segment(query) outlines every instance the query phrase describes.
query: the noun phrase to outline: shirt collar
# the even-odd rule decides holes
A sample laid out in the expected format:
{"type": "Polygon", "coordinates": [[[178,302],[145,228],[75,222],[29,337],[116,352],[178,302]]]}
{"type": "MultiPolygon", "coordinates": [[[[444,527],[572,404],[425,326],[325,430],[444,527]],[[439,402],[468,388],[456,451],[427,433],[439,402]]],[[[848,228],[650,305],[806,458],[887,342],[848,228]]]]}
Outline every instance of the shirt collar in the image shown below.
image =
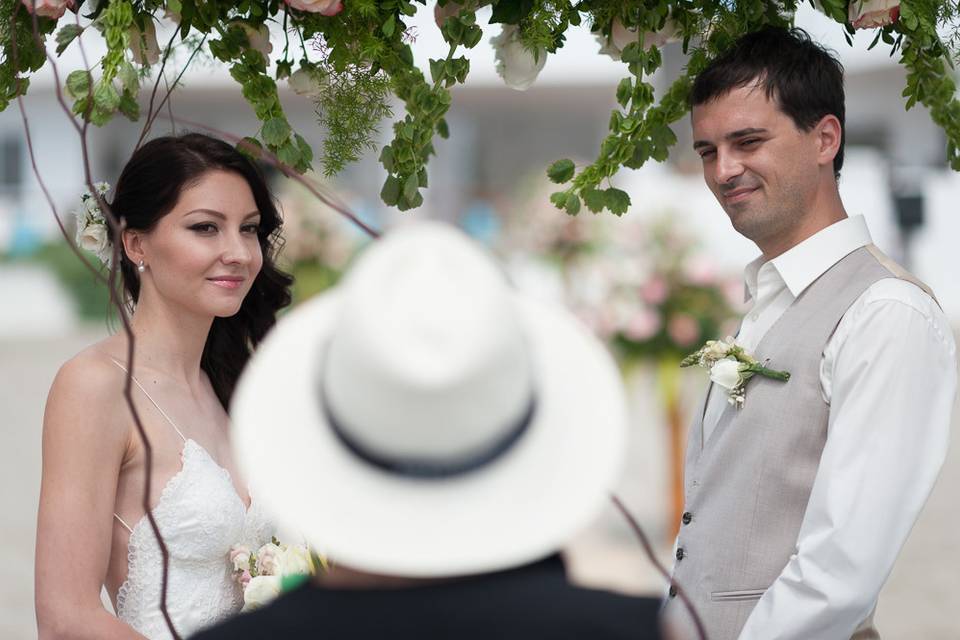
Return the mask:
{"type": "MultiPolygon", "coordinates": [[[[841,259],[856,249],[871,244],[872,240],[864,218],[858,215],[841,220],[823,229],[769,262],[776,270],[794,297],[798,297],[806,288],[841,259]]],[[[747,265],[744,271],[745,291],[745,303],[757,296],[759,271],[766,262],[762,255],[747,265]]]]}

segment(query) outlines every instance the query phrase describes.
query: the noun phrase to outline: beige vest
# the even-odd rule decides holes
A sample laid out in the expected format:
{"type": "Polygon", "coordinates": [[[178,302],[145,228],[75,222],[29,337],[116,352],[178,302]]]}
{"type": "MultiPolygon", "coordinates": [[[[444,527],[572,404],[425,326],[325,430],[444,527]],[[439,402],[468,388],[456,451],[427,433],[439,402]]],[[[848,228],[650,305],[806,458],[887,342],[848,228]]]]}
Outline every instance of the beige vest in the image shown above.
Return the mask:
{"type": "MultiPolygon", "coordinates": [[[[702,419],[706,401],[695,417],[689,434],[685,467],[685,512],[680,528],[674,577],[694,603],[711,640],[735,640],[760,597],[779,575],[796,550],[798,534],[826,440],[829,408],[820,395],[819,371],[823,350],[845,312],[867,288],[880,279],[898,277],[917,282],[871,246],[852,251],[816,280],[795,301],[765,335],[753,354],[772,368],[791,372],[788,383],[755,376],[748,384],[745,404],[740,410],[728,405],[706,443],[703,439],[702,419]]],[[[680,599],[670,596],[663,612],[678,639],[698,637],[680,599]]],[[[858,640],[879,637],[872,624],[872,613],[852,637],[858,640]]]]}

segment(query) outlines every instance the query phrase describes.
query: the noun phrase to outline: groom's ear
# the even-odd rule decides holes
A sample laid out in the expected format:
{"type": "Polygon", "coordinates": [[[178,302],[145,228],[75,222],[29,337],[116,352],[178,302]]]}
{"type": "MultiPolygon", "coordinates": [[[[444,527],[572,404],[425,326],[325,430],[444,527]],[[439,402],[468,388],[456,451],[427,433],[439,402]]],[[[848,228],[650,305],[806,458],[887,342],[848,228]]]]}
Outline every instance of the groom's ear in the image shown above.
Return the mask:
{"type": "Polygon", "coordinates": [[[838,118],[835,115],[829,114],[824,116],[815,126],[815,137],[817,145],[817,160],[820,165],[832,165],[834,158],[840,150],[840,146],[842,142],[842,126],[838,118]]]}

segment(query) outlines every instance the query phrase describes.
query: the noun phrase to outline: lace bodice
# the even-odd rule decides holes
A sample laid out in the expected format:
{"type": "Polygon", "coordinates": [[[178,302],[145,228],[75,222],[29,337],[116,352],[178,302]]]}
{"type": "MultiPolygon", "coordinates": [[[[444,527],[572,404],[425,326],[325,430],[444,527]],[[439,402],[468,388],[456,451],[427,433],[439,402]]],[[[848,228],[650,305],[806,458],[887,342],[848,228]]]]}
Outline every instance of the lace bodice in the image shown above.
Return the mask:
{"type": "MultiPolygon", "coordinates": [[[[153,513],[170,555],[167,607],[179,635],[186,637],[239,611],[243,602],[241,592],[232,578],[228,558],[230,547],[242,542],[254,549],[269,541],[273,531],[254,500],[248,510],[237,493],[228,472],[217,464],[202,446],[191,439],[186,439],[182,453],[182,469],[166,483],[153,513]]],[[[160,549],[145,515],[131,530],[128,551],[128,575],[117,594],[117,615],[140,633],[153,640],[171,637],[159,607],[162,578],[162,563],[160,549]]]]}

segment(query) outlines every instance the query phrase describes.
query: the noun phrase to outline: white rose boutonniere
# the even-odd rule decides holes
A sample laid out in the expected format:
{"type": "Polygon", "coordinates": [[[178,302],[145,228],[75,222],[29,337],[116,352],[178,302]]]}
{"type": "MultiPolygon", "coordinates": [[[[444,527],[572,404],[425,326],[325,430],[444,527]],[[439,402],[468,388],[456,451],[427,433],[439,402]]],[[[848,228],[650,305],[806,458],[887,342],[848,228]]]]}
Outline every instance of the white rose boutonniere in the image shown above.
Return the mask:
{"type": "Polygon", "coordinates": [[[710,340],[702,348],[686,357],[681,363],[681,368],[697,365],[709,370],[711,381],[726,390],[728,394],[728,402],[738,408],[742,408],[745,401],[745,388],[748,381],[755,375],[783,381],[790,380],[790,372],[769,369],[759,362],[730,336],[723,340],[710,340]]]}

